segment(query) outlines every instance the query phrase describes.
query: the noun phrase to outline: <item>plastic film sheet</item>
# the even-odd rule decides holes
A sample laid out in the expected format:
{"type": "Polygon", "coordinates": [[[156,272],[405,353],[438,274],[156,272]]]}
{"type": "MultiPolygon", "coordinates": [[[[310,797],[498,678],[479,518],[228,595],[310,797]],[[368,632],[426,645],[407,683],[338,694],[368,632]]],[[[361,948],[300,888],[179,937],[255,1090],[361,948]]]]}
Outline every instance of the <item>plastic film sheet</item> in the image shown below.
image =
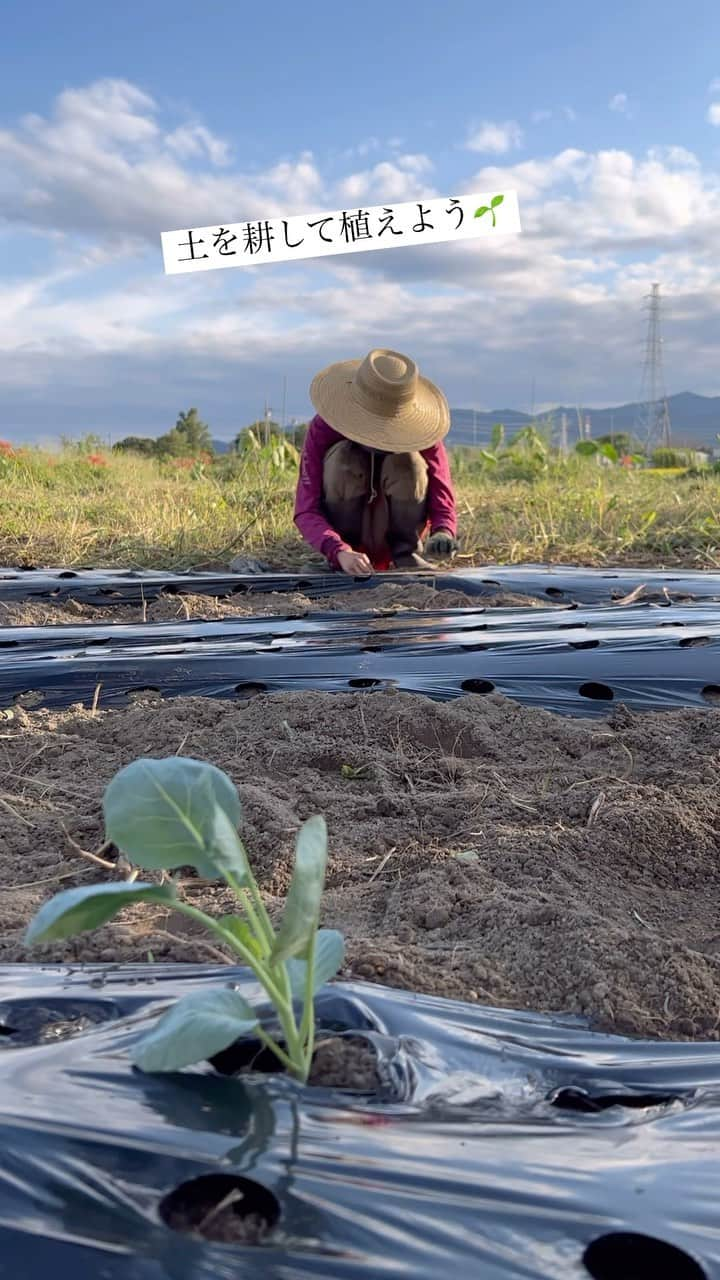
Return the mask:
{"type": "Polygon", "coordinates": [[[603,716],[613,702],[648,710],[716,706],[720,701],[720,629],[717,623],[676,629],[591,627],[577,631],[472,631],[437,633],[421,642],[393,639],[385,646],[376,635],[371,643],[306,644],[293,637],[277,637],[262,644],[251,641],[160,643],[148,634],[147,644],[84,647],[76,650],[0,649],[0,707],[8,709],[18,702],[52,708],[93,701],[100,685],[101,706],[123,705],[138,695],[236,697],[285,690],[349,691],[391,688],[446,700],[468,694],[499,694],[527,705],[580,716],[603,716]]]}
{"type": "Polygon", "coordinates": [[[445,642],[483,631],[491,638],[502,632],[514,635],[583,632],[587,637],[624,630],[645,630],[670,636],[685,627],[711,632],[720,625],[720,606],[711,603],[684,605],[609,605],[581,608],[577,606],[521,609],[501,608],[460,609],[449,611],[387,611],[383,614],[320,612],[307,616],[238,617],[220,621],[198,620],[126,624],[105,620],[95,623],[0,627],[0,654],[18,656],[34,651],[54,654],[97,646],[131,648],[234,643],[262,647],[358,644],[363,647],[445,642]]]}
{"type": "Polygon", "coordinates": [[[720,1193],[720,1051],[717,1044],[632,1041],[593,1034],[578,1020],[488,1009],[364,985],[336,984],[317,998],[320,1029],[361,1034],[376,1046],[383,1082],[381,1093],[368,1095],[301,1086],[281,1075],[222,1076],[209,1064],[166,1076],[145,1076],[130,1067],[125,1051],[168,1002],[203,985],[231,984],[255,1001],[259,990],[240,970],[175,965],[67,971],[15,966],[0,971],[0,1277],[37,1277],[68,1272],[76,1280],[322,1280],[434,1279],[448,1267],[482,1280],[666,1275],[678,1280],[720,1277],[717,1204],[720,1193]],[[176,1232],[164,1220],[160,1206],[180,1184],[217,1173],[240,1177],[273,1198],[279,1214],[270,1236],[256,1246],[218,1244],[176,1232]],[[610,1249],[613,1271],[592,1270],[593,1259],[610,1249]]]}
{"type": "Polygon", "coordinates": [[[481,597],[510,592],[552,602],[597,604],[625,597],[635,591],[642,591],[643,597],[677,601],[720,600],[720,574],[706,571],[623,569],[596,570],[560,565],[488,565],[481,568],[405,574],[386,573],[361,582],[333,573],[303,574],[267,573],[248,576],[214,573],[77,569],[30,569],[0,568],[0,600],[77,600],[104,608],[113,603],[140,603],[153,600],[163,593],[227,596],[238,593],[301,592],[313,600],[347,591],[359,593],[380,583],[420,583],[441,590],[456,590],[481,597]]]}

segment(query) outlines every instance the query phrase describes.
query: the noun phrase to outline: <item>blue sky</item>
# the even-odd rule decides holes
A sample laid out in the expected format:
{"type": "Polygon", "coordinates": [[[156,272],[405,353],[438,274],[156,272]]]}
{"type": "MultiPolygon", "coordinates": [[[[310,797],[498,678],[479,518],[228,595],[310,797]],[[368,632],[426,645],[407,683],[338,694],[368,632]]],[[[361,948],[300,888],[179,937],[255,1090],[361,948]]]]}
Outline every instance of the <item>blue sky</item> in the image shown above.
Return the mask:
{"type": "Polygon", "coordinates": [[[129,0],[122,6],[49,2],[11,6],[3,16],[4,73],[0,83],[0,377],[4,386],[6,437],[36,438],[67,430],[159,433],[195,403],[218,436],[227,436],[258,415],[266,395],[279,410],[283,376],[287,378],[287,415],[306,416],[308,383],[323,365],[385,344],[413,354],[456,406],[529,408],[533,378],[536,404],[602,405],[635,399],[639,389],[642,298],[657,279],[666,298],[667,390],[720,394],[720,4],[707,2],[536,3],[424,2],[243,5],[129,0]],[[501,184],[518,190],[524,233],[490,254],[487,244],[434,246],[170,278],[162,273],[159,232],[177,227],[344,206],[349,200],[372,204],[488,189],[501,184]]]}

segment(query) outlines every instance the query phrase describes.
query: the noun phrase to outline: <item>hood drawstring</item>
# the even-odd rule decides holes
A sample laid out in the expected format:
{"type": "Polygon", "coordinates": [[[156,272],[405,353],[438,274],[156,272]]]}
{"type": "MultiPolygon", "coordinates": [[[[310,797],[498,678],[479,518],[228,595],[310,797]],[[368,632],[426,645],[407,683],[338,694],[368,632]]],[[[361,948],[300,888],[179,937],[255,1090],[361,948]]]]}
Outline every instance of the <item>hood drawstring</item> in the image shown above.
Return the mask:
{"type": "Polygon", "coordinates": [[[375,485],[375,468],[376,456],[374,451],[370,451],[370,494],[369,503],[371,506],[377,497],[377,491],[375,485]]]}

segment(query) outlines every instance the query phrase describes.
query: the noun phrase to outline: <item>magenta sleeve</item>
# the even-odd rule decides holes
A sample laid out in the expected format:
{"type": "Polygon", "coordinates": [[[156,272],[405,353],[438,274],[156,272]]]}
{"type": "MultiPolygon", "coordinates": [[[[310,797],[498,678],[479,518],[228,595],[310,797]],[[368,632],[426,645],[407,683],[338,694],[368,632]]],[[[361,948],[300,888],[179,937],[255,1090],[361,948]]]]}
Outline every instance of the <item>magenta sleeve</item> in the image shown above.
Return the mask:
{"type": "Polygon", "coordinates": [[[310,424],[302,451],[295,503],[294,522],[304,540],[327,559],[333,568],[338,568],[338,553],[352,550],[330,525],[322,507],[324,457],[331,445],[342,437],[316,417],[310,424]]]}
{"type": "Polygon", "coordinates": [[[428,515],[432,532],[443,530],[449,532],[453,537],[457,536],[457,519],[456,504],[451,475],[449,458],[444,445],[441,443],[422,453],[428,468],[428,515]]]}

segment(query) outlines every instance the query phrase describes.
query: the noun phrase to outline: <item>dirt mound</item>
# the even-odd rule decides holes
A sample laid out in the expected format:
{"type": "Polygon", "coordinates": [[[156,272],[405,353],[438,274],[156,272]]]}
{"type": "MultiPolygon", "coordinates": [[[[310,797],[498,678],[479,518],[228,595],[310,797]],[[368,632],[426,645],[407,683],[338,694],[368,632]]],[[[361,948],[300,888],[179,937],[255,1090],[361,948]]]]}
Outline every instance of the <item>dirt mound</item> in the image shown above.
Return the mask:
{"type": "Polygon", "coordinates": [[[544,607],[540,600],[509,593],[486,597],[470,596],[460,591],[450,590],[438,591],[422,584],[410,583],[406,586],[386,583],[379,586],[313,600],[301,593],[239,594],[226,599],[199,595],[166,595],[142,605],[112,605],[97,607],[73,599],[57,605],[51,601],[0,602],[0,626],[60,625],[107,621],[126,624],[194,619],[217,619],[254,616],[305,616],[319,612],[368,612],[415,610],[443,610],[484,607],[544,607]]]}
{"type": "MultiPolygon", "coordinates": [[[[244,804],[244,837],[271,910],[279,909],[290,878],[294,835],[301,821],[321,811],[329,822],[331,853],[323,924],[343,928],[348,940],[348,974],[392,985],[489,1004],[588,1014],[598,1028],[652,1036],[718,1039],[720,1026],[720,711],[634,715],[620,707],[608,721],[577,721],[518,706],[493,695],[440,704],[415,696],[386,692],[350,695],[309,693],[262,696],[242,704],[191,698],[115,711],[24,712],[0,729],[1,847],[0,961],[36,961],[213,960],[203,935],[183,918],[143,905],[97,933],[29,954],[22,947],[23,925],[46,898],[59,889],[116,875],[81,855],[102,846],[101,792],[117,770],[139,756],[187,755],[209,760],[231,774],[244,804]]],[[[189,879],[182,888],[190,901],[214,914],[228,910],[232,901],[224,888],[189,879]]]]}

